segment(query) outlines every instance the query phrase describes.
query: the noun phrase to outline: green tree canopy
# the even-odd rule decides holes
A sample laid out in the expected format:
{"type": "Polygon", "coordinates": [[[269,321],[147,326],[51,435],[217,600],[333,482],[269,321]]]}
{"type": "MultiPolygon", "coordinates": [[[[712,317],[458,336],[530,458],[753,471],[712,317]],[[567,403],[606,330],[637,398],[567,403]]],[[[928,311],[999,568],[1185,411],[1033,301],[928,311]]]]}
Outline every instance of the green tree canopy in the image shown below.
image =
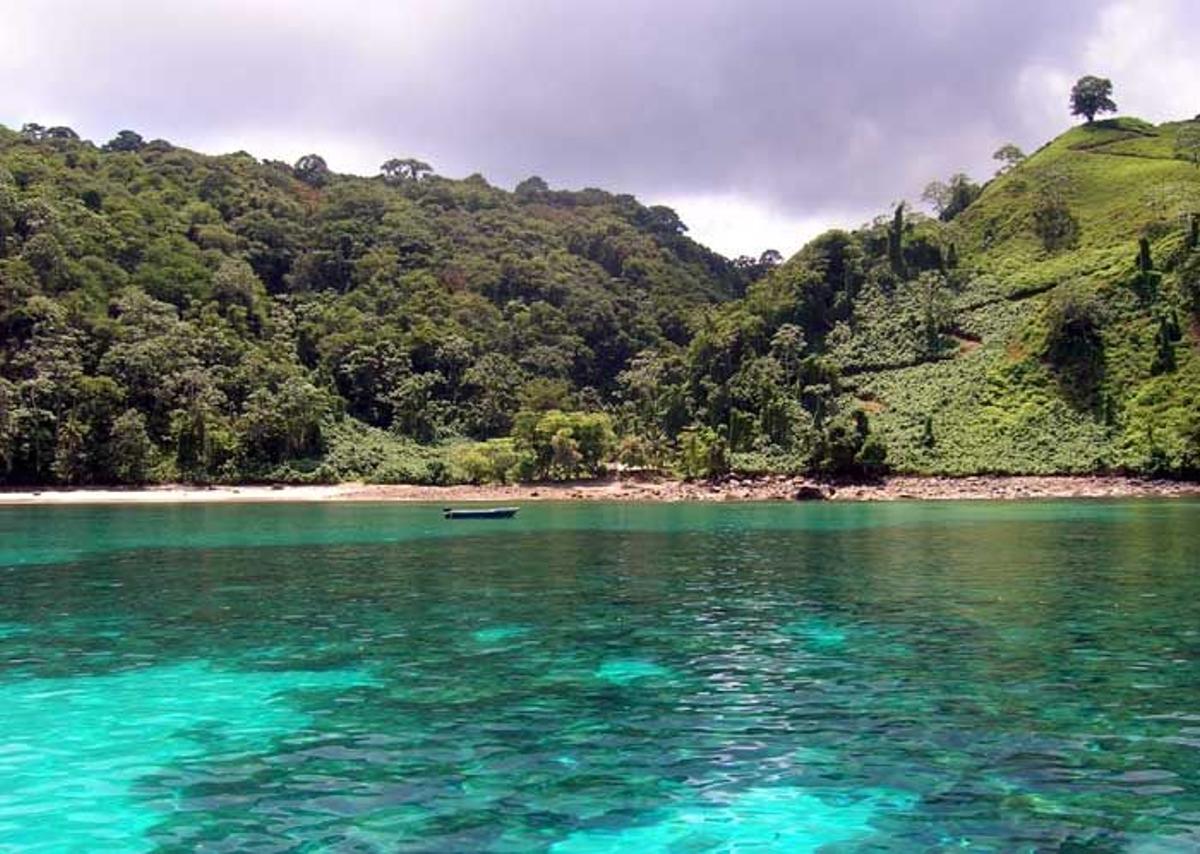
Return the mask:
{"type": "Polygon", "coordinates": [[[321,187],[327,183],[332,175],[323,157],[317,154],[307,154],[298,159],[293,168],[295,176],[301,181],[314,187],[321,187]]]}
{"type": "Polygon", "coordinates": [[[1071,115],[1085,116],[1088,123],[1092,122],[1097,114],[1117,111],[1117,104],[1112,100],[1113,84],[1109,79],[1088,75],[1079,79],[1074,85],[1070,94],[1071,115]]]}
{"type": "Polygon", "coordinates": [[[400,183],[406,181],[418,181],[424,176],[432,173],[432,168],[429,164],[414,158],[392,158],[382,164],[379,171],[387,183],[400,183]]]}
{"type": "Polygon", "coordinates": [[[517,184],[514,191],[517,197],[523,199],[532,199],[547,193],[551,190],[546,181],[540,177],[535,175],[525,179],[517,184]]]}
{"type": "Polygon", "coordinates": [[[921,198],[932,206],[942,221],[950,221],[963,211],[978,197],[982,190],[980,186],[972,182],[965,173],[955,173],[946,183],[936,180],[927,184],[921,198]]]}
{"type": "Polygon", "coordinates": [[[120,130],[115,137],[103,146],[105,151],[124,152],[135,152],[141,150],[145,144],[143,137],[139,134],[131,130],[120,130]]]}
{"type": "Polygon", "coordinates": [[[992,155],[993,159],[1001,163],[1000,174],[1010,171],[1026,159],[1026,155],[1019,147],[1012,143],[1006,143],[997,149],[992,155]]]}

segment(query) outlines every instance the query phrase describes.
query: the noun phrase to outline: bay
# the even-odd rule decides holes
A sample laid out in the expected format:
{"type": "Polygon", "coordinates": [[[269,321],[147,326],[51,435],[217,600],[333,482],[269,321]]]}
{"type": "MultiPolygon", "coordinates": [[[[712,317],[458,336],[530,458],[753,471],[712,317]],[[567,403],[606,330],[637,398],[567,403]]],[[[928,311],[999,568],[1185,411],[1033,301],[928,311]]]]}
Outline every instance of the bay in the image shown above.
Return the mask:
{"type": "Polygon", "coordinates": [[[365,504],[11,508],[0,511],[0,850],[423,851],[1187,851],[1200,842],[1200,501],[1056,502],[999,503],[789,504],[534,504],[512,521],[448,522],[430,505],[365,504]]]}

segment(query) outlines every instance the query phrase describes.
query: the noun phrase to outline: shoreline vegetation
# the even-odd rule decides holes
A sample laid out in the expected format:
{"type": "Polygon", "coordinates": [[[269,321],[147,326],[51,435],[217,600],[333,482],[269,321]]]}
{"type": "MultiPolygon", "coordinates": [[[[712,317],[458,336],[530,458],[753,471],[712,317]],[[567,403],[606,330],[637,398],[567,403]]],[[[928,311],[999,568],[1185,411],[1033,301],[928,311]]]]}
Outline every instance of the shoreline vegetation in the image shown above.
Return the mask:
{"type": "MultiPolygon", "coordinates": [[[[335,174],[317,153],[289,165],[240,153],[209,157],[126,130],[99,146],[64,127],[0,128],[0,485],[88,487],[111,484],[571,483],[617,469],[660,471],[689,482],[717,479],[721,486],[604,487],[639,498],[788,497],[791,476],[868,482],[892,473],[961,478],[1000,471],[1040,475],[1120,472],[1148,478],[1200,478],[1200,118],[1154,125],[1132,117],[1097,120],[1088,119],[1027,156],[1010,144],[995,154],[1003,168],[980,184],[960,173],[926,187],[927,214],[904,203],[852,230],[828,230],[793,254],[728,259],[692,240],[675,210],[597,189],[556,190],[534,175],[507,191],[476,175],[453,180],[410,158],[387,160],[375,177],[335,174]]],[[[417,490],[428,497],[589,494],[590,486],[417,490]]],[[[958,496],[969,479],[927,489],[958,496]]],[[[362,488],[374,497],[414,488],[362,488]]]]}
{"type": "Polygon", "coordinates": [[[43,505],[119,505],[292,502],[409,502],[413,503],[579,501],[652,502],[684,502],[966,500],[997,500],[1200,497],[1200,483],[1124,476],[1065,476],[973,476],[965,477],[891,476],[868,482],[834,483],[800,477],[774,476],[687,481],[678,479],[613,477],[564,482],[505,485],[462,485],[436,486],[411,484],[247,485],[202,486],[177,484],[135,488],[59,488],[0,490],[0,506],[43,505]]]}

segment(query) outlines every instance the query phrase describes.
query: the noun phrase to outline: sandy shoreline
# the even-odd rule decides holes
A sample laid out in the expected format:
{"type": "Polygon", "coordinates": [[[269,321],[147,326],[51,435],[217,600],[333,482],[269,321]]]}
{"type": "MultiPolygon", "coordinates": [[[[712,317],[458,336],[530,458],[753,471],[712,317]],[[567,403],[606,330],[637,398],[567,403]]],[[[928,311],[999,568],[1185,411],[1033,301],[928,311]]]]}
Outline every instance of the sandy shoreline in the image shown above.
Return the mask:
{"type": "Polygon", "coordinates": [[[897,476],[872,484],[829,484],[798,477],[777,476],[760,478],[729,478],[719,482],[687,482],[665,479],[609,479],[564,483],[499,486],[457,486],[377,485],[356,483],[310,486],[266,486],[260,485],[205,487],[170,485],[133,489],[52,489],[0,492],[0,505],[38,505],[380,501],[448,503],[459,502],[596,501],[742,501],[793,500],[880,501],[903,500],[1009,500],[1059,498],[1200,497],[1200,484],[1121,477],[1041,476],[985,476],[958,478],[897,476]]]}

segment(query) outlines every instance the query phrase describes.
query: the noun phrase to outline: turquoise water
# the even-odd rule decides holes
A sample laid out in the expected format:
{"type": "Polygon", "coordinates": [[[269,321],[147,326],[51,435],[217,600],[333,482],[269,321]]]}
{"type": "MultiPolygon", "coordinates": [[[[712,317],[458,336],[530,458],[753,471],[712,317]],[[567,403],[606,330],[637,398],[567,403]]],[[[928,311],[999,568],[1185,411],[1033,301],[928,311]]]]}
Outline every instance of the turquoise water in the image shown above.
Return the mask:
{"type": "Polygon", "coordinates": [[[1200,502],[1141,501],[851,505],[532,505],[514,521],[444,522],[434,507],[361,504],[114,508],[0,509],[0,851],[445,851],[656,852],[958,851],[1171,852],[1200,850],[1200,502]]]}

